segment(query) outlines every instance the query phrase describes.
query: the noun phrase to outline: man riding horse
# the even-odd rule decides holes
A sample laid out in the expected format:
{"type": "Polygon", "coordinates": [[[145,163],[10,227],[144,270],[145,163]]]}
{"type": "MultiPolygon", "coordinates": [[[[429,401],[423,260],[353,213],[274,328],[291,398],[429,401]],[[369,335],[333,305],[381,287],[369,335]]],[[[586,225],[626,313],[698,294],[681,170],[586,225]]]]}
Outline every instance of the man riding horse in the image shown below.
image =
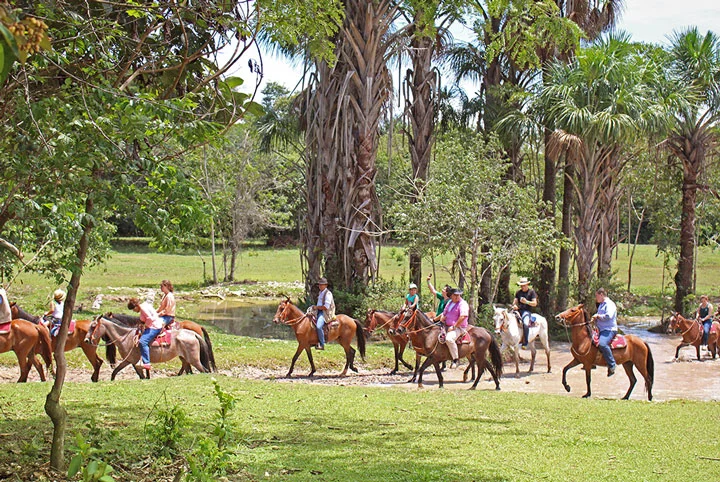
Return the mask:
{"type": "Polygon", "coordinates": [[[600,288],[595,292],[596,301],[598,304],[597,313],[591,317],[596,323],[599,333],[598,348],[607,363],[608,369],[608,377],[612,376],[615,372],[616,364],[610,345],[618,331],[617,320],[617,309],[615,303],[608,297],[604,288],[600,288]]]}
{"type": "Polygon", "coordinates": [[[331,322],[335,319],[335,307],[333,295],[328,288],[328,280],[322,276],[317,283],[320,290],[318,298],[317,304],[311,307],[309,311],[317,311],[317,318],[316,325],[317,335],[319,342],[315,349],[324,350],[325,341],[325,337],[323,329],[324,325],[331,322]]]}
{"type": "Polygon", "coordinates": [[[466,301],[460,297],[464,292],[458,288],[454,288],[451,293],[451,300],[447,303],[441,316],[441,321],[445,323],[447,331],[445,339],[445,343],[451,355],[452,359],[451,369],[457,368],[458,364],[458,351],[457,340],[465,334],[468,325],[469,307],[466,301]]]}

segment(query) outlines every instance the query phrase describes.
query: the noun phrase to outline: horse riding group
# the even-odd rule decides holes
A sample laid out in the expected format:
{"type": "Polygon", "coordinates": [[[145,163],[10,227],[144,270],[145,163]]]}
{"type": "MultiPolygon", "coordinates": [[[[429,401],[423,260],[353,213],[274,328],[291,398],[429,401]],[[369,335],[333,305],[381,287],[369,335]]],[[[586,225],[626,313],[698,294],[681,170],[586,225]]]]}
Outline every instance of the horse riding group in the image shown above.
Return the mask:
{"type": "MultiPolygon", "coordinates": [[[[467,358],[468,364],[463,375],[463,382],[467,381],[468,370],[473,370],[471,389],[475,389],[485,369],[489,371],[498,391],[503,368],[502,349],[513,348],[517,376],[519,369],[518,353],[521,345],[531,350],[530,373],[534,370],[536,352],[533,340],[540,338],[547,357],[547,372],[551,371],[547,319],[533,312],[537,304],[537,296],[526,278],[520,279],[512,310],[495,308],[494,318],[495,330],[502,340],[502,348],[484,327],[468,325],[468,305],[462,298],[462,290],[445,287],[439,294],[432,285],[429,276],[427,280],[429,289],[441,301],[437,311],[425,313],[420,309],[416,284],[411,284],[402,309],[398,313],[371,309],[367,312],[364,329],[360,322],[346,315],[335,315],[334,301],[325,278],[320,278],[318,301],[304,312],[287,298],[279,304],[273,321],[290,326],[296,334],[298,346],[286,376],[291,376],[298,358],[305,350],[311,367],[310,377],[316,372],[311,347],[323,350],[325,342],[337,340],[345,349],[346,361],[341,377],[345,375],[348,368],[357,372],[354,363],[356,350],[351,346],[352,337],[356,337],[361,357],[365,356],[365,333],[372,334],[375,330],[384,329],[393,343],[395,362],[391,375],[397,373],[400,363],[414,372],[410,382],[416,381],[421,388],[424,370],[432,364],[437,374],[439,388],[444,387],[441,363],[451,362],[450,368],[456,368],[459,358],[467,358]],[[409,343],[417,355],[414,368],[402,358],[409,343]]],[[[595,293],[598,311],[591,317],[582,304],[558,314],[556,320],[570,331],[572,361],[563,368],[562,383],[566,391],[571,391],[565,377],[568,370],[581,364],[585,370],[587,389],[584,398],[591,395],[591,370],[597,366],[608,366],[608,376],[614,375],[617,364],[623,367],[631,383],[623,399],[628,399],[637,381],[634,372],[635,366],[644,378],[648,400],[652,400],[652,389],[654,378],[654,362],[650,346],[634,335],[618,335],[616,306],[602,288],[595,293]]]]}
{"type": "Polygon", "coordinates": [[[687,346],[695,347],[697,360],[701,361],[701,348],[706,348],[714,360],[720,352],[720,309],[714,313],[707,295],[700,296],[700,304],[696,311],[694,318],[685,318],[679,313],[673,312],[669,318],[668,329],[668,333],[680,332],[682,339],[681,343],[677,347],[674,360],[677,361],[680,349],[687,346]]]}
{"type": "MultiPolygon", "coordinates": [[[[80,347],[93,368],[91,381],[98,382],[100,369],[104,361],[97,353],[97,347],[105,345],[108,360],[114,369],[111,375],[111,381],[127,366],[132,365],[140,379],[150,377],[151,363],[170,361],[178,356],[183,364],[179,373],[192,373],[192,367],[202,373],[216,370],[212,344],[206,329],[191,321],[175,321],[175,304],[172,285],[167,279],[160,285],[164,295],[157,312],[150,303],[141,303],[135,298],[129,299],[128,308],[139,313],[140,317],[109,313],[97,316],[91,320],[72,320],[69,325],[64,352],[80,347]],[[115,359],[118,351],[122,358],[119,362],[115,359]]],[[[29,314],[16,304],[8,301],[6,291],[0,287],[0,352],[15,351],[21,370],[19,382],[26,382],[30,368],[34,365],[42,381],[46,379],[41,365],[35,356],[40,354],[48,370],[52,374],[52,352],[56,349],[57,337],[64,311],[65,292],[59,289],[55,292],[48,312],[42,317],[29,314]]]]}

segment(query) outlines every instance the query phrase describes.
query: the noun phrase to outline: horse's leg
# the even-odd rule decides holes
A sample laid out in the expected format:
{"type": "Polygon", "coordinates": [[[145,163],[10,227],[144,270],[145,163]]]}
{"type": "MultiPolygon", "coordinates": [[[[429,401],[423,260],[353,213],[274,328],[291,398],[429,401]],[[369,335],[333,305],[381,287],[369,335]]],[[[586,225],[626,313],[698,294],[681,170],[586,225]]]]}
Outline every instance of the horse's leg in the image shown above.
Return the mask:
{"type": "Polygon", "coordinates": [[[529,344],[531,352],[531,362],[530,367],[528,371],[528,373],[532,373],[534,370],[534,365],[536,357],[537,350],[536,350],[534,338],[529,344]]]}
{"type": "Polygon", "coordinates": [[[399,344],[398,344],[393,341],[393,346],[395,358],[395,363],[394,368],[390,373],[390,375],[395,375],[399,369],[399,360],[400,356],[399,353],[399,344]]]}
{"type": "Polygon", "coordinates": [[[17,382],[19,383],[23,383],[27,382],[28,375],[30,370],[33,365],[32,361],[34,358],[34,353],[32,349],[28,355],[22,356],[16,353],[18,359],[18,363],[20,367],[20,376],[17,382]]]}
{"type": "MultiPolygon", "coordinates": [[[[298,358],[302,352],[304,348],[299,344],[295,353],[292,359],[291,364],[287,373],[285,377],[290,378],[294,369],[295,364],[298,358]]],[[[310,356],[308,353],[308,358],[310,358],[310,356]]]]}
{"type": "Polygon", "coordinates": [[[573,359],[572,361],[563,368],[562,380],[562,384],[566,391],[570,393],[571,389],[566,380],[566,374],[568,370],[574,367],[579,365],[580,363],[577,359],[573,359]]]}
{"type": "Polygon", "coordinates": [[[415,365],[412,378],[406,383],[414,383],[417,379],[419,369],[420,365],[421,356],[417,352],[416,355],[415,365]]]}
{"type": "Polygon", "coordinates": [[[93,367],[94,370],[90,380],[93,382],[98,382],[100,369],[103,361],[97,354],[97,347],[83,343],[80,346],[82,350],[93,367]]]}
{"type": "MultiPolygon", "coordinates": [[[[113,371],[111,375],[111,381],[114,381],[115,378],[118,373],[127,366],[131,364],[128,360],[124,360],[120,363],[119,363],[113,371]]],[[[141,370],[137,367],[135,368],[136,372],[141,379],[145,378],[144,377],[141,370]]]]}
{"type": "Polygon", "coordinates": [[[700,351],[700,344],[698,344],[695,346],[696,350],[697,360],[699,361],[701,360],[700,351]]]}
{"type": "Polygon", "coordinates": [[[622,399],[624,400],[628,400],[635,385],[637,380],[636,376],[634,375],[633,366],[633,361],[628,361],[622,364],[630,381],[630,385],[626,394],[622,399]]]}
{"type": "Polygon", "coordinates": [[[468,361],[468,365],[466,368],[463,373],[463,383],[467,382],[468,378],[468,373],[472,368],[472,379],[476,378],[475,377],[475,365],[474,356],[472,353],[467,357],[468,361]]]}
{"type": "MultiPolygon", "coordinates": [[[[422,378],[424,371],[428,366],[434,362],[433,358],[431,357],[427,357],[420,367],[417,372],[418,380],[418,388],[423,388],[422,378]]],[[[441,380],[441,375],[439,369],[439,365],[436,364],[436,370],[438,374],[438,379],[441,380]]]]}
{"type": "Polygon", "coordinates": [[[193,354],[190,358],[190,363],[181,357],[183,364],[187,366],[186,373],[188,374],[192,374],[192,367],[196,368],[199,373],[206,373],[206,371],[200,360],[199,349],[198,349],[197,353],[193,354]]]}
{"type": "Polygon", "coordinates": [[[356,354],[356,350],[351,346],[350,347],[350,353],[349,368],[356,373],[358,373],[358,369],[355,367],[354,362],[356,354]]]}
{"type": "Polygon", "coordinates": [[[347,371],[351,363],[351,359],[352,355],[350,350],[354,351],[351,346],[350,348],[349,342],[347,342],[343,341],[342,345],[344,349],[346,357],[346,362],[342,372],[341,371],[340,377],[342,377],[346,376],[347,371]]]}
{"type": "Polygon", "coordinates": [[[679,356],[679,353],[680,349],[688,345],[689,344],[683,342],[679,344],[676,350],[675,356],[674,360],[677,361],[679,356]]]}
{"type": "Polygon", "coordinates": [[[315,364],[314,366],[313,356],[310,348],[309,346],[305,348],[305,349],[309,362],[311,366],[311,370],[309,374],[307,376],[312,377],[316,371],[315,364]]]}
{"type": "Polygon", "coordinates": [[[442,389],[443,387],[443,379],[441,367],[439,362],[433,362],[434,368],[435,368],[439,384],[439,388],[442,389]]]}
{"type": "Polygon", "coordinates": [[[43,367],[36,357],[37,356],[32,356],[31,363],[35,368],[38,373],[40,378],[42,382],[46,381],[46,379],[43,367]]]}
{"type": "Polygon", "coordinates": [[[592,365],[585,365],[584,368],[586,375],[586,383],[587,391],[585,395],[584,394],[582,398],[589,398],[591,395],[591,369],[592,365]]]}
{"type": "Polygon", "coordinates": [[[403,357],[404,353],[407,344],[407,340],[406,342],[399,343],[399,354],[400,362],[408,369],[413,369],[413,366],[406,362],[403,357]]]}

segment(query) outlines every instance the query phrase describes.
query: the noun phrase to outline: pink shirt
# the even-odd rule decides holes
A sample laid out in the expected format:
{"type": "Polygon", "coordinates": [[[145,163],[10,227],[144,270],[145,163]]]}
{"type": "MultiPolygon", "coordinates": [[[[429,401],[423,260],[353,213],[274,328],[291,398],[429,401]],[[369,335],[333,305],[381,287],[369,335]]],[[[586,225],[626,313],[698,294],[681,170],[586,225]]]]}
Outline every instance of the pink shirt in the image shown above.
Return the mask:
{"type": "Polygon", "coordinates": [[[465,318],[458,327],[464,328],[468,327],[469,306],[466,301],[461,298],[459,302],[455,303],[451,301],[447,303],[443,312],[445,319],[445,324],[448,326],[454,326],[459,318],[464,316],[465,318]]]}
{"type": "Polygon", "coordinates": [[[152,305],[146,302],[140,304],[140,321],[144,323],[147,328],[162,329],[163,325],[162,321],[156,311],[152,305]]]}
{"type": "Polygon", "coordinates": [[[164,295],[158,309],[159,314],[169,316],[175,316],[176,307],[176,303],[175,298],[173,292],[169,292],[164,295]]]}

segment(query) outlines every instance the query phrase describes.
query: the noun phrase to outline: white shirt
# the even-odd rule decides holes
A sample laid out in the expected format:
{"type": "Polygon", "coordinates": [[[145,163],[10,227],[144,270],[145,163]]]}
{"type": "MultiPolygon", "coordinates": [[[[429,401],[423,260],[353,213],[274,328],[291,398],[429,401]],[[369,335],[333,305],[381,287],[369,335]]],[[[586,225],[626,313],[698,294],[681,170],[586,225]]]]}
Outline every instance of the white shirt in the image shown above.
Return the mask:
{"type": "Polygon", "coordinates": [[[53,300],[53,308],[52,317],[53,317],[57,319],[62,319],[64,310],[64,301],[60,302],[53,300]]]}
{"type": "Polygon", "coordinates": [[[334,303],[334,299],[332,294],[327,287],[319,293],[318,297],[317,306],[323,306],[327,309],[330,309],[333,303],[334,303]]]}
{"type": "Polygon", "coordinates": [[[0,323],[4,323],[12,321],[12,314],[8,299],[7,298],[7,294],[5,290],[0,287],[0,323]]]}

